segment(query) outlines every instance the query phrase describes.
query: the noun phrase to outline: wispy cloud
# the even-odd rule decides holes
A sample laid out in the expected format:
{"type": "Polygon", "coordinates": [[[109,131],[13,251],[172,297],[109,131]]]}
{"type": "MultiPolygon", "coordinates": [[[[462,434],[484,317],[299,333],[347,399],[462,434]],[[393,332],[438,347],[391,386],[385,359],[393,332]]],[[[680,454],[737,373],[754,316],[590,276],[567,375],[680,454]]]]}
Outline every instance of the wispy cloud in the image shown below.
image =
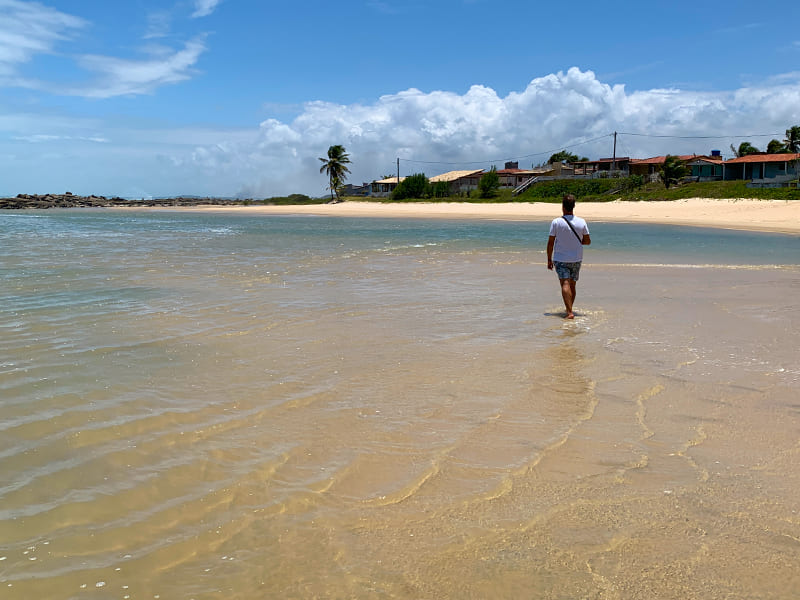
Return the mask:
{"type": "Polygon", "coordinates": [[[170,33],[171,23],[171,16],[168,12],[162,11],[157,11],[147,14],[147,29],[144,36],[145,39],[153,39],[166,37],[170,33]]]}
{"type": "Polygon", "coordinates": [[[204,17],[213,13],[216,8],[219,4],[221,0],[195,0],[194,5],[195,5],[195,9],[191,16],[194,18],[204,17]]]}
{"type": "Polygon", "coordinates": [[[106,143],[110,140],[99,136],[93,136],[89,137],[81,136],[56,135],[50,134],[31,134],[33,135],[17,136],[13,136],[12,139],[19,141],[23,141],[31,143],[41,143],[63,141],[86,141],[96,143],[106,143]]]}
{"type": "Polygon", "coordinates": [[[56,42],[68,39],[88,24],[84,20],[34,2],[24,2],[17,0],[0,0],[0,77],[10,78],[16,75],[18,66],[32,59],[34,55],[53,52],[56,42]]]}
{"type": "Polygon", "coordinates": [[[740,34],[764,27],[766,24],[759,22],[748,22],[728,27],[717,29],[715,33],[728,34],[740,34]]]}
{"type": "MultiPolygon", "coordinates": [[[[98,98],[151,93],[160,86],[187,80],[197,73],[194,67],[200,56],[206,49],[205,36],[199,36],[187,42],[180,49],[152,43],[142,48],[146,58],[125,58],[103,55],[83,55],[73,59],[90,74],[89,81],[79,83],[59,83],[26,77],[22,65],[38,54],[55,53],[57,44],[73,37],[89,24],[82,19],[36,3],[17,0],[0,0],[0,84],[64,95],[98,98]]],[[[143,39],[152,40],[168,36],[170,27],[170,15],[165,12],[153,12],[148,15],[148,27],[143,39]]],[[[197,0],[198,11],[212,11],[220,0],[197,0]]]]}
{"type": "Polygon", "coordinates": [[[603,79],[612,80],[617,80],[626,78],[630,75],[654,70],[664,64],[664,60],[659,60],[644,64],[634,65],[619,71],[600,74],[603,79]]]}
{"type": "Polygon", "coordinates": [[[62,93],[87,97],[104,98],[123,95],[133,95],[150,93],[160,86],[187,80],[196,73],[194,66],[206,48],[203,36],[186,43],[182,49],[150,58],[139,60],[97,55],[84,55],[78,59],[80,66],[96,75],[96,79],[85,86],[78,86],[62,89],[62,93]]]}

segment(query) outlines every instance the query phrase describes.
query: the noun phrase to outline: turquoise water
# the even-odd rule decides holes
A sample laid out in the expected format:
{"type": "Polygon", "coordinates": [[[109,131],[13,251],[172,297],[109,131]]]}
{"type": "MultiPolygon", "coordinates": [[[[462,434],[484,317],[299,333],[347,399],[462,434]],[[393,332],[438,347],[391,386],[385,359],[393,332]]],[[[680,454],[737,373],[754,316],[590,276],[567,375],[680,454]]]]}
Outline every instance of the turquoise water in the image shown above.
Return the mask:
{"type": "MultiPolygon", "coordinates": [[[[111,257],[151,250],[213,252],[215,248],[249,252],[257,250],[270,259],[296,252],[321,253],[371,250],[390,251],[399,248],[438,246],[449,249],[501,249],[537,252],[546,243],[548,223],[491,221],[313,217],[175,213],[83,211],[72,211],[39,213],[8,211],[0,215],[0,229],[7,255],[27,243],[50,241],[65,252],[76,252],[101,246],[111,257]],[[207,245],[212,239],[216,242],[214,249],[207,245]]],[[[733,264],[797,264],[800,260],[800,236],[675,226],[595,223],[591,225],[593,243],[586,257],[589,263],[595,255],[601,259],[611,256],[636,262],[637,258],[733,264]]],[[[48,247],[42,243],[40,250],[45,253],[48,247]]],[[[34,257],[36,248],[29,247],[34,257]]]]}
{"type": "Polygon", "coordinates": [[[556,279],[544,266],[548,223],[417,219],[364,219],[155,211],[67,210],[42,212],[0,212],[0,583],[3,599],[345,597],[588,597],[630,590],[630,597],[731,597],[730,587],[779,599],[796,597],[797,474],[797,295],[800,236],[661,226],[592,224],[574,324],[563,321],[556,279]]]}

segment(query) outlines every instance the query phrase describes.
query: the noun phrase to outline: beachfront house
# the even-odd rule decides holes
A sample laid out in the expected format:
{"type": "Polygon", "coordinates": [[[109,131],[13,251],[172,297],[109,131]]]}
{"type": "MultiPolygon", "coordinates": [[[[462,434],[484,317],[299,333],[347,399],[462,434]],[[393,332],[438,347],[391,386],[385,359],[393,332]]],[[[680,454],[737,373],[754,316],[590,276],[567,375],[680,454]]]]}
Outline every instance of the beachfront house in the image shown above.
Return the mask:
{"type": "MultiPolygon", "coordinates": [[[[390,196],[398,185],[398,177],[394,176],[371,182],[371,187],[370,196],[381,198],[390,196]]],[[[399,181],[401,182],[406,178],[400,176],[399,181]]]]}
{"type": "Polygon", "coordinates": [[[712,157],[696,157],[686,162],[687,167],[690,169],[690,175],[694,180],[699,182],[704,181],[715,181],[722,180],[723,176],[723,162],[721,156],[717,155],[715,156],[712,152],[712,157]]]}
{"type": "Polygon", "coordinates": [[[662,167],[665,161],[666,157],[665,155],[641,159],[632,159],[629,164],[629,171],[630,175],[638,175],[644,177],[650,181],[654,181],[658,179],[662,167]]]}
{"type": "MultiPolygon", "coordinates": [[[[690,170],[692,177],[698,178],[702,175],[704,181],[713,180],[715,173],[720,180],[722,176],[722,158],[718,151],[713,151],[711,156],[694,154],[688,155],[676,155],[690,170]]],[[[629,167],[630,175],[640,175],[651,181],[657,181],[667,156],[663,155],[644,159],[631,159],[629,167]]]]}
{"type": "Polygon", "coordinates": [[[497,170],[497,174],[499,179],[500,188],[510,188],[512,189],[517,187],[535,175],[535,171],[528,169],[508,168],[506,169],[497,170]]]}
{"type": "Polygon", "coordinates": [[[366,182],[361,185],[351,184],[345,184],[341,191],[341,195],[346,196],[369,196],[371,191],[371,184],[366,182]]]}
{"type": "Polygon", "coordinates": [[[793,181],[798,179],[800,157],[800,153],[791,153],[771,154],[757,153],[731,159],[723,163],[723,176],[725,180],[749,180],[748,187],[786,187],[793,181]]]}
{"type": "Polygon", "coordinates": [[[629,176],[629,168],[631,160],[629,157],[617,157],[613,158],[603,158],[593,161],[578,161],[570,164],[574,170],[574,176],[586,176],[597,177],[610,176],[612,172],[624,177],[629,176]]]}
{"type": "Polygon", "coordinates": [[[449,184],[449,191],[451,195],[458,195],[467,193],[478,188],[478,184],[484,172],[481,168],[476,170],[459,170],[447,172],[430,178],[429,180],[431,184],[446,182],[449,184]]]}
{"type": "Polygon", "coordinates": [[[574,170],[571,165],[558,162],[552,164],[548,164],[530,169],[520,169],[515,166],[519,163],[507,163],[504,169],[497,171],[499,178],[501,188],[505,188],[516,189],[530,180],[535,177],[539,181],[550,179],[554,179],[572,177],[574,170]]]}

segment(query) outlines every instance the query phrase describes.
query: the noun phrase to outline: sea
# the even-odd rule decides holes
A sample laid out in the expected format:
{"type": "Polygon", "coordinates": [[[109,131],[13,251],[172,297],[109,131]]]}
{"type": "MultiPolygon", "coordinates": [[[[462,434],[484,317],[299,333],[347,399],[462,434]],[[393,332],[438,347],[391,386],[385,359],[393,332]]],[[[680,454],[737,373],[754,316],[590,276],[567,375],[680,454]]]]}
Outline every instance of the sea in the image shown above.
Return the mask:
{"type": "Polygon", "coordinates": [[[347,598],[424,599],[797,599],[800,593],[800,236],[663,225],[589,223],[592,238],[578,283],[575,321],[566,321],[556,275],[545,268],[548,222],[459,219],[361,218],[176,210],[72,209],[0,212],[0,596],[3,600],[347,598]]]}

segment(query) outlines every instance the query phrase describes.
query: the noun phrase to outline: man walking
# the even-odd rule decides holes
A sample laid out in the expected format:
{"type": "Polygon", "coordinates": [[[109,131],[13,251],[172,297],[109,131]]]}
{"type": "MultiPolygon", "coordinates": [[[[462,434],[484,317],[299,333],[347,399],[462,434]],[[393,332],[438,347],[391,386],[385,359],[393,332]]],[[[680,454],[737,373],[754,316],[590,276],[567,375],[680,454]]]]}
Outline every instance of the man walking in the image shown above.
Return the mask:
{"type": "Polygon", "coordinates": [[[574,215],[575,198],[572,194],[563,195],[562,204],[562,216],[553,220],[550,227],[549,238],[547,246],[547,268],[551,270],[555,269],[561,285],[562,295],[566,310],[565,319],[574,319],[573,306],[576,295],[576,286],[583,256],[583,246],[591,243],[588,227],[584,219],[574,215]]]}

